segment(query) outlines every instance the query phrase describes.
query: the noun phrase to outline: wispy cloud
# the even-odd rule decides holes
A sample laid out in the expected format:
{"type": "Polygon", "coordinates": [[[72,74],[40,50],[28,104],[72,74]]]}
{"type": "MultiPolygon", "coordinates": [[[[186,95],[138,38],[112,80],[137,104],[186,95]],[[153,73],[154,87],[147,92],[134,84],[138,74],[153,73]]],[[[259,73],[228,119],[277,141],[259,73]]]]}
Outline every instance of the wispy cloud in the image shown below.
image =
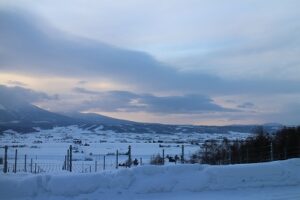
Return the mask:
{"type": "Polygon", "coordinates": [[[23,87],[28,85],[20,81],[10,80],[6,82],[8,85],[20,86],[24,86],[23,87]]]}
{"type": "Polygon", "coordinates": [[[88,90],[84,88],[78,88],[73,88],[76,93],[92,95],[89,100],[85,100],[79,107],[83,110],[94,110],[100,112],[141,112],[158,113],[173,114],[192,113],[215,112],[236,112],[237,110],[233,109],[225,108],[217,104],[211,99],[208,97],[201,95],[194,94],[178,96],[157,96],[149,94],[138,94],[126,91],[114,91],[100,92],[88,90]]]}
{"type": "Polygon", "coordinates": [[[245,103],[238,105],[238,108],[253,108],[255,105],[253,103],[249,102],[245,102],[245,103]]]}

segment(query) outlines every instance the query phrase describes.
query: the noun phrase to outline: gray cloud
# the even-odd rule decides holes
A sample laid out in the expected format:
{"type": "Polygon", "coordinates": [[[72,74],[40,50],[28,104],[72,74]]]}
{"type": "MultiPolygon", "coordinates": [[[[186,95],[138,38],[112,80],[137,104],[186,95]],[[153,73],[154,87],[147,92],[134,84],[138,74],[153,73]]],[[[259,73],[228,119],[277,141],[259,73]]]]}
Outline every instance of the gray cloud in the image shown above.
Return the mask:
{"type": "Polygon", "coordinates": [[[250,102],[246,102],[237,106],[239,108],[252,108],[256,105],[250,102]]]}
{"type": "Polygon", "coordinates": [[[94,95],[97,94],[101,94],[99,92],[86,89],[86,88],[79,87],[75,87],[74,89],[73,87],[73,91],[77,93],[85,94],[89,94],[90,96],[90,94],[94,95]]]}
{"type": "Polygon", "coordinates": [[[6,82],[8,83],[6,84],[18,86],[23,86],[23,87],[28,85],[22,82],[13,80],[10,80],[6,82]]]}
{"type": "Polygon", "coordinates": [[[29,89],[17,86],[13,87],[9,87],[4,85],[0,85],[0,89],[1,103],[5,104],[18,103],[16,104],[29,103],[33,103],[43,101],[52,100],[56,100],[59,98],[58,95],[50,96],[47,94],[43,92],[39,92],[29,89]]]}
{"type": "Polygon", "coordinates": [[[0,71],[19,72],[33,74],[41,74],[49,76],[67,76],[74,77],[95,78],[104,77],[122,83],[134,85],[142,90],[151,91],[178,91],[190,93],[211,94],[261,93],[269,93],[300,92],[299,85],[300,81],[280,81],[260,79],[254,80],[227,80],[211,75],[194,72],[182,72],[156,60],[148,54],[142,52],[123,49],[102,43],[74,37],[63,33],[48,26],[46,22],[40,23],[33,17],[27,13],[19,11],[7,11],[1,10],[0,15],[0,71]]]}
{"type": "Polygon", "coordinates": [[[88,90],[84,88],[74,88],[73,92],[74,91],[81,94],[87,94],[92,95],[90,100],[84,101],[81,105],[81,110],[95,110],[107,112],[141,112],[173,114],[188,113],[216,112],[234,112],[237,110],[229,109],[225,108],[213,102],[213,100],[205,96],[195,94],[179,96],[164,96],[162,97],[149,94],[138,94],[126,91],[116,91],[100,92],[88,90]]]}
{"type": "Polygon", "coordinates": [[[246,120],[253,119],[258,123],[262,124],[265,123],[280,123],[285,125],[289,125],[296,126],[300,124],[300,104],[296,101],[293,103],[286,103],[286,105],[279,111],[276,110],[265,113],[257,112],[248,112],[230,113],[226,115],[229,121],[242,120],[242,121],[246,120]]]}
{"type": "Polygon", "coordinates": [[[82,80],[80,82],[79,80],[77,84],[80,85],[86,85],[84,84],[88,83],[88,81],[82,80]]]}

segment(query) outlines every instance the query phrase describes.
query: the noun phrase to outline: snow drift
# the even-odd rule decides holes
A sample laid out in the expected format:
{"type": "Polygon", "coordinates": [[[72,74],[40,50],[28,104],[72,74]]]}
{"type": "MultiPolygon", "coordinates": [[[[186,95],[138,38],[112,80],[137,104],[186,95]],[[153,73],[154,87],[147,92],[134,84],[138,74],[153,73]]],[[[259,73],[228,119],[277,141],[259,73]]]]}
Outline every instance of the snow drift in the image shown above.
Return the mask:
{"type": "Polygon", "coordinates": [[[146,166],[129,169],[123,169],[112,171],[106,171],[101,173],[81,174],[42,174],[38,175],[24,174],[1,174],[0,179],[0,199],[22,198],[57,197],[73,197],[85,194],[122,194],[126,193],[131,194],[166,193],[173,192],[198,192],[216,190],[269,187],[292,186],[300,186],[300,159],[292,159],[290,160],[256,164],[228,165],[226,166],[192,165],[160,166],[146,166]]]}

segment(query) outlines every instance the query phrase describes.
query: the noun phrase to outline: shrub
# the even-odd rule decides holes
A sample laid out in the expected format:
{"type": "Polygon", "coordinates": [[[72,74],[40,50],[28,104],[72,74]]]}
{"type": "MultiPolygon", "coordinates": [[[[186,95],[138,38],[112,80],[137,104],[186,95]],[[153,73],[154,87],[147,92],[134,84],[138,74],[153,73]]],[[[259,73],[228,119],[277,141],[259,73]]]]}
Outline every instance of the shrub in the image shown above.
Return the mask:
{"type": "Polygon", "coordinates": [[[151,156],[150,163],[150,164],[155,165],[163,165],[164,164],[164,160],[163,159],[160,155],[161,154],[159,154],[151,156]]]}

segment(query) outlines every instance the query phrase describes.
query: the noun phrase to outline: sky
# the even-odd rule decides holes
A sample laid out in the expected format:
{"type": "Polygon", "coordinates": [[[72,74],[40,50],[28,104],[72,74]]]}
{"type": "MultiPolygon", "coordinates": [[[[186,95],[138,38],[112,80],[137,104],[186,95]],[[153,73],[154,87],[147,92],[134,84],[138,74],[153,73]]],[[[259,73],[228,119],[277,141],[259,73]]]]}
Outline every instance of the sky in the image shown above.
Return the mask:
{"type": "Polygon", "coordinates": [[[288,125],[300,125],[300,2],[296,0],[261,0],[231,0],[225,1],[179,0],[153,1],[135,0],[116,1],[102,0],[67,0],[63,1],[53,0],[36,1],[32,0],[1,0],[0,5],[0,90],[1,99],[9,91],[25,99],[30,103],[53,112],[93,112],[113,117],[143,122],[182,124],[211,125],[280,123],[288,125]]]}

